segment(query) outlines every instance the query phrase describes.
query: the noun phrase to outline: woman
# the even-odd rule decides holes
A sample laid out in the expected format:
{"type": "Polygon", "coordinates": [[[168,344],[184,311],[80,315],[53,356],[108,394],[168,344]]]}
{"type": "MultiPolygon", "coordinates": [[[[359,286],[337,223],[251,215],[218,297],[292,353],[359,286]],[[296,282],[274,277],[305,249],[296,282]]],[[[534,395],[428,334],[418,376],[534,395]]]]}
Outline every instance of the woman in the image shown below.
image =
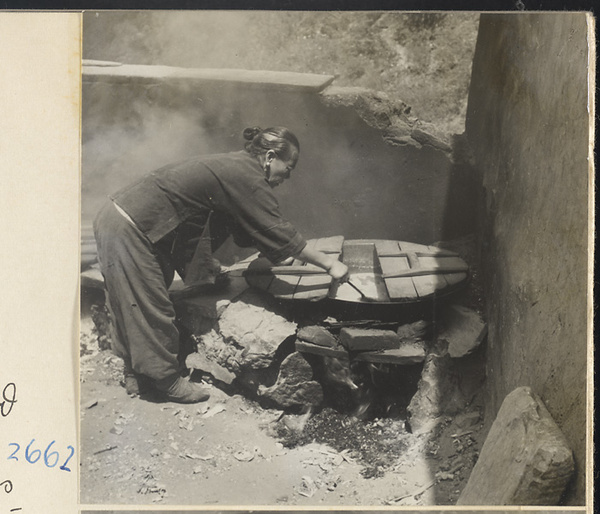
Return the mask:
{"type": "Polygon", "coordinates": [[[196,257],[205,238],[199,237],[210,229],[213,251],[230,233],[241,246],[253,245],[275,264],[291,257],[322,267],[335,279],[345,279],[348,267],[332,256],[307,248],[305,240],[290,223],[283,219],[272,189],[288,179],[298,160],[300,146],[294,134],[282,127],[273,127],[265,130],[255,127],[244,130],[245,150],[224,154],[201,156],[163,167],[113,195],[97,216],[94,225],[100,265],[105,281],[107,300],[112,317],[113,349],[125,360],[127,389],[133,394],[143,378],[173,402],[192,403],[206,400],[210,396],[204,388],[180,376],[178,362],[179,334],[175,324],[175,311],[168,292],[175,269],[187,284],[190,275],[198,272],[188,266],[196,257]]]}

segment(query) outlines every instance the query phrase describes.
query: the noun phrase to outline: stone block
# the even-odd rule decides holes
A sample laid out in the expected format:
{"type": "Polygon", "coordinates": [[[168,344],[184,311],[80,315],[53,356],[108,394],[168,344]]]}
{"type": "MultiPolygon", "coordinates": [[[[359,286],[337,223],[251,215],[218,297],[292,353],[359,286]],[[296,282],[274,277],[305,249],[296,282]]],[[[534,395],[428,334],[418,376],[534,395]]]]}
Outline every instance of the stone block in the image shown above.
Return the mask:
{"type": "Polygon", "coordinates": [[[298,332],[298,338],[304,341],[320,346],[333,348],[338,346],[337,340],[328,330],[316,325],[302,327],[298,332]]]}
{"type": "MultiPolygon", "coordinates": [[[[240,371],[240,365],[243,359],[242,354],[243,350],[232,344],[228,344],[219,333],[214,330],[208,332],[200,336],[193,336],[196,343],[196,352],[191,354],[193,356],[197,354],[203,357],[201,361],[196,357],[187,357],[195,360],[186,363],[191,368],[204,370],[212,374],[211,369],[202,366],[210,366],[205,361],[212,363],[236,374],[240,371]]],[[[226,382],[215,375],[212,376],[226,382]]]]}
{"type": "Polygon", "coordinates": [[[343,328],[340,332],[340,342],[346,348],[351,351],[359,351],[395,349],[400,348],[400,340],[396,332],[389,330],[350,328],[343,328]]]}
{"type": "Polygon", "coordinates": [[[301,406],[317,406],[322,404],[323,400],[323,393],[321,385],[313,379],[313,370],[311,366],[302,355],[301,353],[295,352],[285,358],[281,364],[276,383],[272,387],[259,386],[258,391],[259,395],[273,403],[280,408],[285,408],[301,406]]]}
{"type": "Polygon", "coordinates": [[[516,389],[505,398],[483,446],[480,455],[467,484],[458,501],[458,505],[557,505],[574,471],[574,461],[572,452],[563,434],[554,421],[541,400],[529,387],[521,387],[516,389]]]}
{"type": "Polygon", "coordinates": [[[426,357],[417,391],[411,400],[407,408],[408,417],[407,421],[413,434],[426,431],[431,425],[431,421],[444,414],[453,415],[464,409],[467,402],[460,389],[460,378],[456,372],[453,361],[448,354],[446,344],[438,343],[429,353],[426,357]]]}
{"type": "Polygon", "coordinates": [[[426,354],[425,349],[422,345],[414,344],[405,344],[397,349],[384,350],[373,352],[368,351],[362,352],[355,357],[355,360],[358,360],[375,363],[386,363],[400,365],[407,365],[416,364],[424,361],[426,354]]]}
{"type": "Polygon", "coordinates": [[[233,373],[222,366],[211,360],[207,359],[204,355],[195,352],[187,356],[186,363],[187,368],[194,370],[200,370],[209,373],[216,379],[227,384],[231,384],[236,377],[233,373]]]}
{"type": "Polygon", "coordinates": [[[426,339],[433,333],[433,324],[424,320],[420,320],[415,322],[402,325],[396,330],[401,342],[412,342],[426,339]]]}
{"type": "Polygon", "coordinates": [[[231,304],[231,301],[227,299],[222,299],[224,300],[218,300],[216,303],[216,313],[217,317],[220,317],[228,306],[231,304]]]}
{"type": "Polygon", "coordinates": [[[442,328],[438,338],[448,341],[448,352],[452,358],[457,358],[465,356],[475,350],[481,343],[487,334],[487,326],[478,313],[466,307],[459,305],[450,305],[443,314],[442,328]]]}
{"type": "Polygon", "coordinates": [[[301,352],[313,354],[322,356],[326,356],[342,358],[347,358],[348,354],[347,350],[343,346],[339,345],[333,348],[322,346],[317,345],[303,341],[297,340],[295,344],[296,350],[301,352]]]}
{"type": "Polygon", "coordinates": [[[286,339],[296,333],[297,325],[272,311],[266,304],[264,306],[251,304],[241,301],[236,301],[227,306],[219,319],[218,324],[220,333],[227,342],[231,342],[243,349],[241,365],[253,368],[266,368],[272,363],[278,348],[286,339]]]}

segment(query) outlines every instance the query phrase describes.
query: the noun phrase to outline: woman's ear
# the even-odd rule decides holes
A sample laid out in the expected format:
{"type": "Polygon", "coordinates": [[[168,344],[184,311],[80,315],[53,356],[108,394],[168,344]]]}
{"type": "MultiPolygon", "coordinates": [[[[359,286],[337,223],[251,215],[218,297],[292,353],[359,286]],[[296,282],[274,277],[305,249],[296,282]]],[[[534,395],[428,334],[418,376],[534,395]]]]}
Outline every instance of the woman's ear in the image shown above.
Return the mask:
{"type": "Polygon", "coordinates": [[[277,157],[276,153],[272,150],[268,150],[266,153],[265,158],[265,162],[269,164],[277,157]]]}

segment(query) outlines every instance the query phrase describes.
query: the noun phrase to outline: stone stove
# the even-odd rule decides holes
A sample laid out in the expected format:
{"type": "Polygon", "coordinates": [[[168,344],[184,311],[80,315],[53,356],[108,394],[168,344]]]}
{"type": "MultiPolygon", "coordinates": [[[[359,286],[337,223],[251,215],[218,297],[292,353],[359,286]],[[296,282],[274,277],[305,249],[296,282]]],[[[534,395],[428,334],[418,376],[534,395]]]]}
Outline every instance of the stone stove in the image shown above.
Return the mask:
{"type": "MultiPolygon", "coordinates": [[[[469,266],[457,253],[435,247],[401,241],[383,240],[345,240],[340,236],[309,240],[308,246],[336,257],[349,266],[350,278],[369,298],[371,302],[385,304],[410,304],[419,303],[451,294],[466,284],[469,276],[469,266]]],[[[295,260],[286,264],[273,265],[264,257],[255,254],[246,261],[245,277],[250,285],[283,300],[318,301],[326,298],[345,302],[366,303],[362,296],[348,284],[335,282],[322,268],[295,260]]]]}
{"type": "MultiPolygon", "coordinates": [[[[455,389],[439,370],[452,368],[453,360],[471,352],[485,337],[485,325],[477,313],[448,301],[468,280],[469,268],[457,254],[434,247],[395,241],[373,240],[345,240],[340,236],[308,241],[316,248],[337,256],[349,266],[351,277],[377,301],[367,302],[344,284],[333,283],[328,275],[316,267],[296,262],[274,266],[256,254],[228,269],[229,280],[224,288],[174,289],[172,293],[183,341],[188,343],[186,363],[194,377],[209,378],[222,388],[241,387],[245,393],[268,406],[294,410],[332,405],[359,415],[397,415],[410,409],[421,388],[431,390],[431,375],[438,386],[434,405],[423,409],[434,416],[442,405],[460,405],[462,401],[449,397],[455,389]],[[369,407],[378,404],[376,411],[369,407]]],[[[102,288],[102,280],[87,280],[83,287],[102,288]]],[[[421,394],[421,404],[428,402],[428,394],[421,394]]]]}

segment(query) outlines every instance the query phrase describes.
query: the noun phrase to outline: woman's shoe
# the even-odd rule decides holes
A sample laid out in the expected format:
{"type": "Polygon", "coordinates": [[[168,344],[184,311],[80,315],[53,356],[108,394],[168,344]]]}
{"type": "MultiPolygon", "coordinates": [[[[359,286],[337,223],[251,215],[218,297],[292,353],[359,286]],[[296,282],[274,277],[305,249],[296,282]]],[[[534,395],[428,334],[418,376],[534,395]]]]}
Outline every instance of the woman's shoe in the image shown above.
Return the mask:
{"type": "Polygon", "coordinates": [[[125,388],[128,395],[133,397],[142,395],[151,392],[154,388],[153,389],[152,379],[144,375],[138,374],[134,372],[124,375],[123,384],[125,388]]]}
{"type": "Polygon", "coordinates": [[[148,393],[153,390],[153,386],[152,379],[146,376],[133,371],[131,364],[125,361],[124,365],[123,378],[122,384],[125,388],[128,395],[133,397],[148,393]]]}
{"type": "Polygon", "coordinates": [[[196,403],[205,401],[209,399],[210,395],[207,389],[197,384],[185,379],[177,374],[175,374],[163,379],[155,380],[155,385],[158,390],[164,393],[169,401],[180,403],[196,403]]]}

